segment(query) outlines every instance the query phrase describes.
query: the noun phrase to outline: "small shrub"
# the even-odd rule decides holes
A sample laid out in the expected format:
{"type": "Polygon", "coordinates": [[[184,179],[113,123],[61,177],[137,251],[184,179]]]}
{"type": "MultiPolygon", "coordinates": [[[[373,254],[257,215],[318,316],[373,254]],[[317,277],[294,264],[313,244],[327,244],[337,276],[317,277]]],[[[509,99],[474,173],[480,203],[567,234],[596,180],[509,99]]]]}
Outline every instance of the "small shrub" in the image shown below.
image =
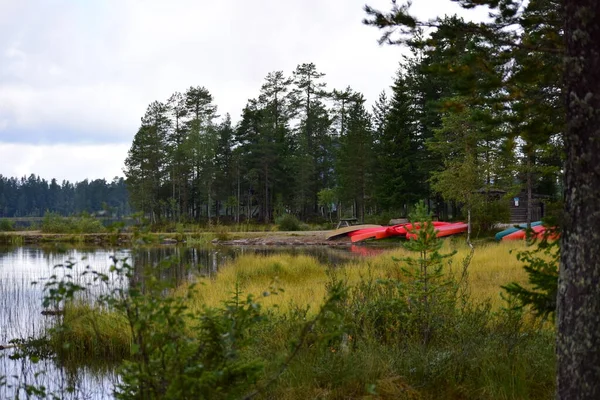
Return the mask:
{"type": "Polygon", "coordinates": [[[14,230],[14,226],[12,221],[7,219],[0,219],[0,232],[12,231],[14,230]]]}
{"type": "Polygon", "coordinates": [[[301,230],[301,224],[297,217],[290,214],[286,214],[277,218],[276,222],[278,226],[280,231],[297,231],[301,230]]]}
{"type": "Polygon", "coordinates": [[[216,238],[220,241],[226,241],[231,240],[231,236],[226,226],[221,225],[217,225],[215,228],[215,234],[216,238]]]}

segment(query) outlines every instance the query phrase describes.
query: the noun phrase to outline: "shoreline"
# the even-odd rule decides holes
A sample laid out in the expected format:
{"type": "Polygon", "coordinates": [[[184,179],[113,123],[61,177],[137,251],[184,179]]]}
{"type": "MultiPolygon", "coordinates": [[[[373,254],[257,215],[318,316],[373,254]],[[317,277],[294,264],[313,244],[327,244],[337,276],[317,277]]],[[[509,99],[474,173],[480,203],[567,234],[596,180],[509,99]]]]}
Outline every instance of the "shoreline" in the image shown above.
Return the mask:
{"type": "Polygon", "coordinates": [[[137,233],[129,232],[107,233],[46,233],[39,231],[12,231],[8,232],[0,232],[0,244],[15,245],[53,243],[80,243],[102,245],[107,244],[121,246],[131,245],[132,243],[141,244],[173,245],[190,243],[194,244],[201,243],[231,246],[255,246],[259,245],[270,246],[343,246],[350,245],[348,238],[333,240],[327,240],[327,236],[330,231],[292,231],[260,232],[228,232],[224,233],[216,232],[157,232],[137,233]]]}

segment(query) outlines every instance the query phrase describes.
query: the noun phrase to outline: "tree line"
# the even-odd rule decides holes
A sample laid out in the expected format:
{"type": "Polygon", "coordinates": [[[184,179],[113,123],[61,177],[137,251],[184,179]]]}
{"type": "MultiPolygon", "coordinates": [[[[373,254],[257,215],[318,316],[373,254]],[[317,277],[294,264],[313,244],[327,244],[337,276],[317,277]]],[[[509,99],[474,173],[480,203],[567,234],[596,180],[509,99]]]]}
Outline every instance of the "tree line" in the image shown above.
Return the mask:
{"type": "MultiPolygon", "coordinates": [[[[407,215],[409,206],[422,199],[440,216],[463,217],[467,210],[489,223],[507,219],[508,196],[526,188],[529,198],[536,192],[550,199],[560,198],[563,155],[561,134],[563,129],[559,57],[543,54],[533,58],[524,50],[506,51],[475,32],[454,29],[465,22],[457,17],[446,17],[432,34],[415,33],[407,43],[412,53],[401,62],[390,91],[383,91],[369,111],[364,96],[349,86],[342,90],[328,88],[324,74],[312,63],[301,64],[289,75],[277,70],[268,74],[255,98],[248,100],[238,123],[233,124],[229,115],[219,118],[212,94],[203,86],[192,86],[183,93],[175,92],[168,100],[150,103],[128,153],[124,169],[133,207],[155,220],[200,220],[253,218],[268,223],[281,214],[292,213],[305,220],[327,216],[333,211],[363,220],[372,214],[407,215]]],[[[541,11],[533,9],[528,17],[537,22],[524,26],[528,41],[548,41],[549,46],[561,47],[559,36],[547,38],[553,21],[544,19],[541,11]]]]}
{"type": "Polygon", "coordinates": [[[105,179],[85,180],[73,183],[64,180],[59,184],[55,178],[49,182],[38,176],[32,174],[28,177],[17,178],[0,176],[0,217],[41,217],[47,212],[51,212],[66,216],[78,214],[83,212],[104,214],[108,216],[122,216],[131,214],[128,200],[129,196],[124,179],[116,177],[109,183],[105,179]]]}

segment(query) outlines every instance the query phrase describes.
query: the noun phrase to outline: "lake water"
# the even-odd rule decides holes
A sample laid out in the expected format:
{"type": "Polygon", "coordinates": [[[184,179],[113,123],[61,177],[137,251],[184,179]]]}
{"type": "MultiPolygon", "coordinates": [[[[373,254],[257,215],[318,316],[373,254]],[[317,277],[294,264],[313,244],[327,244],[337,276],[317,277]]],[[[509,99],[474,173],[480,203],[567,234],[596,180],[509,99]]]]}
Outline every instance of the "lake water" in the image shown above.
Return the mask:
{"type": "MultiPolygon", "coordinates": [[[[40,334],[52,321],[51,317],[42,316],[43,285],[46,278],[63,270],[53,268],[59,264],[74,263],[72,275],[76,276],[88,266],[99,272],[107,272],[113,262],[111,258],[126,259],[133,266],[153,265],[169,257],[175,260],[171,267],[165,272],[172,279],[181,282],[195,275],[213,276],[228,261],[242,254],[251,253],[268,254],[273,253],[310,254],[325,264],[339,265],[357,256],[365,256],[365,247],[341,248],[318,247],[284,248],[265,247],[259,248],[234,247],[206,248],[163,246],[139,250],[95,248],[0,247],[0,345],[7,345],[12,339],[33,337],[40,334]]],[[[47,360],[34,364],[26,360],[11,360],[12,349],[0,350],[0,399],[10,399],[15,397],[17,389],[9,385],[44,385],[51,391],[61,391],[69,385],[76,387],[76,392],[60,394],[62,399],[111,399],[112,388],[118,378],[111,368],[97,369],[83,368],[73,371],[47,360]],[[7,383],[2,384],[3,376],[7,383]]],[[[84,284],[90,281],[91,277],[78,277],[78,282],[84,284]]],[[[26,398],[21,391],[21,398],[26,398]]]]}

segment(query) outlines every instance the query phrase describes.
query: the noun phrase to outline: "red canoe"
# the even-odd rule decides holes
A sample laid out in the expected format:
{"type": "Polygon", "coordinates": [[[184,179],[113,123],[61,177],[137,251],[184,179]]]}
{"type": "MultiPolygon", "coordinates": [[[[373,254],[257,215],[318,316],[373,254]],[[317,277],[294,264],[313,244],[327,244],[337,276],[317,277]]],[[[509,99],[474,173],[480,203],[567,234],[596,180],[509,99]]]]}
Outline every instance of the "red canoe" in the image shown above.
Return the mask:
{"type": "Polygon", "coordinates": [[[364,230],[365,232],[362,230],[354,232],[353,236],[351,238],[352,243],[376,237],[378,233],[383,233],[387,231],[387,227],[383,227],[381,228],[374,228],[366,230],[364,230]]]}
{"type": "MultiPolygon", "coordinates": [[[[526,230],[524,229],[505,236],[501,239],[504,241],[505,240],[509,241],[512,240],[521,240],[526,238],[526,230]]],[[[546,227],[540,225],[538,226],[534,226],[531,228],[533,231],[533,237],[540,239],[542,239],[546,231],[546,227]]],[[[558,239],[559,235],[555,231],[550,233],[547,239],[554,240],[558,239]]]]}
{"type": "MultiPolygon", "coordinates": [[[[460,222],[458,223],[446,223],[442,225],[435,226],[435,223],[434,225],[437,237],[443,237],[452,235],[464,232],[468,230],[468,224],[460,222]]],[[[419,235],[415,232],[410,232],[405,236],[409,239],[415,239],[419,235]]]]}
{"type": "Polygon", "coordinates": [[[358,234],[361,234],[371,232],[375,232],[379,231],[383,228],[387,228],[383,226],[379,226],[379,227],[366,228],[357,230],[352,232],[347,233],[348,238],[349,237],[352,237],[358,234]]]}
{"type": "MultiPolygon", "coordinates": [[[[414,228],[412,223],[405,223],[387,227],[365,229],[352,232],[351,238],[352,242],[356,242],[373,238],[377,239],[381,239],[394,236],[404,236],[415,228],[417,231],[420,227],[419,223],[414,224],[414,228]]],[[[440,221],[433,221],[432,223],[436,228],[451,225],[451,223],[440,221]]]]}
{"type": "MultiPolygon", "coordinates": [[[[526,230],[524,229],[512,233],[503,237],[502,240],[503,241],[520,240],[525,239],[526,235],[526,230]]],[[[539,226],[535,226],[531,227],[531,228],[536,236],[539,234],[543,233],[545,231],[545,227],[541,225],[537,225],[539,226]]]]}

